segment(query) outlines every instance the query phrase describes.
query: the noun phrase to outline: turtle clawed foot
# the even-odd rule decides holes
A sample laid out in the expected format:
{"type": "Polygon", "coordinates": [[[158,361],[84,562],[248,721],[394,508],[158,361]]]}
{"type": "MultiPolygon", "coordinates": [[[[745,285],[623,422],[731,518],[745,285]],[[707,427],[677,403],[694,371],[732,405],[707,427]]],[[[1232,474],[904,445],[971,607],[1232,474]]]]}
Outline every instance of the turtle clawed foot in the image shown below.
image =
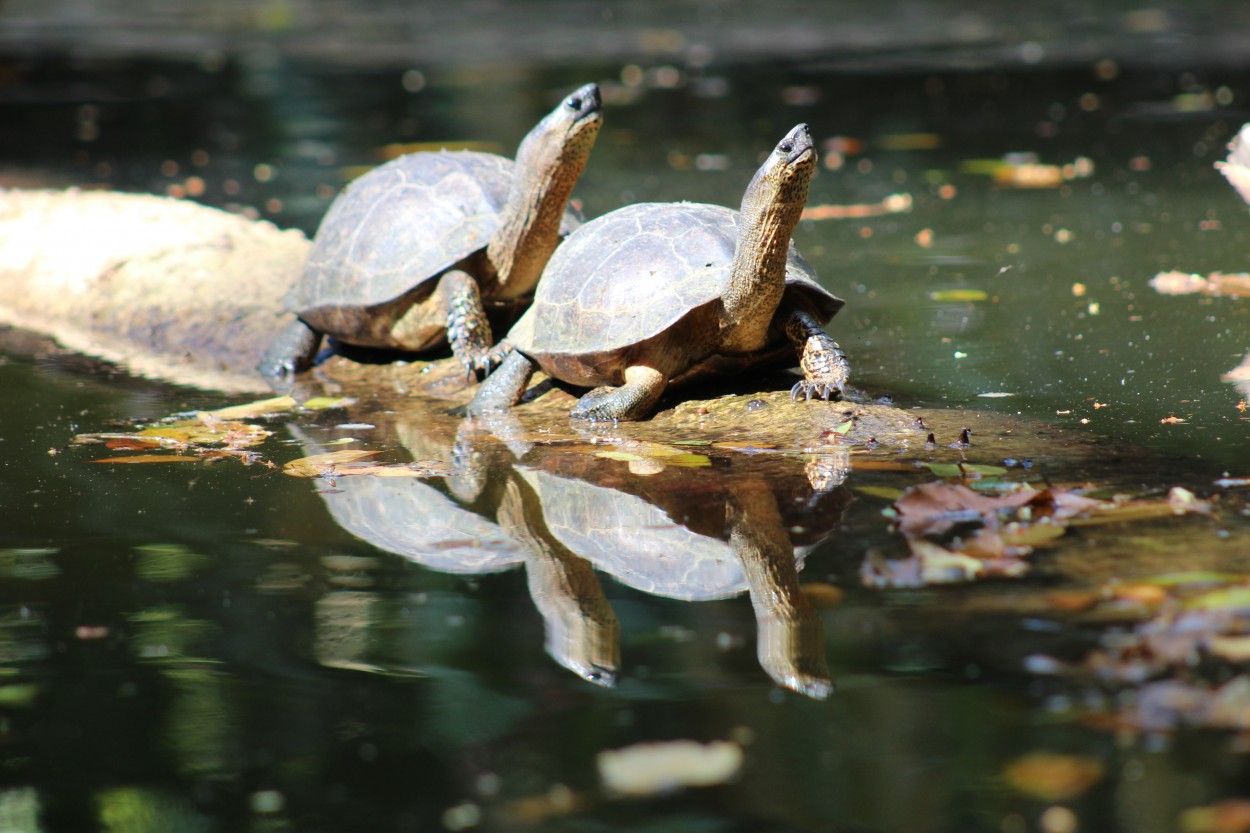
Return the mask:
{"type": "Polygon", "coordinates": [[[467,380],[480,382],[489,377],[493,370],[499,367],[507,357],[514,349],[512,345],[505,341],[501,341],[489,350],[476,355],[464,362],[467,380]]]}
{"type": "Polygon", "coordinates": [[[794,385],[791,390],[791,401],[797,401],[801,395],[806,401],[810,401],[813,397],[830,401],[845,397],[845,382],[830,380],[819,380],[803,379],[794,385]]]}

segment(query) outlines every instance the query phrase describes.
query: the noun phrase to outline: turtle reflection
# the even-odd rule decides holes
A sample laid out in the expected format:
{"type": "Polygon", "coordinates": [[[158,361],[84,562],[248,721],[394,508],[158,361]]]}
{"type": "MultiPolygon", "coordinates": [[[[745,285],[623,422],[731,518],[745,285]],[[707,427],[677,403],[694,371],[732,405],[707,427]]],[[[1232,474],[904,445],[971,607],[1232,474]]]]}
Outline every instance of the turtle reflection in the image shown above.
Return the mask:
{"type": "MultiPolygon", "coordinates": [[[[414,478],[341,477],[332,488],[320,492],[335,521],[347,531],[373,545],[442,572],[467,575],[493,573],[525,566],[531,595],[544,621],[548,651],[558,663],[592,682],[611,686],[619,666],[619,626],[590,564],[543,537],[540,509],[527,505],[508,476],[508,466],[489,466],[479,448],[467,449],[445,425],[436,427],[427,422],[418,433],[402,422],[390,426],[416,459],[450,461],[457,473],[446,479],[447,492],[414,478]],[[476,509],[498,513],[499,524],[495,523],[476,509]],[[489,477],[497,468],[503,477],[489,477]]],[[[319,646],[323,663],[360,668],[360,659],[343,654],[363,651],[363,647],[340,638],[324,639],[329,630],[339,634],[346,629],[324,621],[319,646]]],[[[323,450],[303,430],[291,428],[309,455],[323,450]]],[[[330,603],[322,607],[331,618],[339,616],[342,608],[330,603]]]]}
{"type": "Polygon", "coordinates": [[[807,553],[834,532],[851,497],[839,484],[847,468],[826,459],[815,465],[782,454],[747,462],[734,452],[718,458],[714,469],[666,465],[662,458],[626,461],[598,457],[583,443],[533,443],[512,416],[503,416],[486,426],[465,422],[457,434],[444,430],[441,441],[429,420],[393,426],[399,438],[416,458],[452,460],[457,472],[439,487],[407,478],[345,477],[323,495],[334,518],[351,533],[436,570],[459,573],[492,572],[524,565],[531,597],[545,622],[547,652],[562,665],[594,683],[613,684],[619,667],[619,625],[594,570],[605,572],[623,584],[651,594],[688,601],[722,599],[749,593],[758,626],[757,653],[762,668],[780,685],[813,697],[826,697],[832,686],[825,658],[822,619],[804,597],[797,578],[807,553]]]}

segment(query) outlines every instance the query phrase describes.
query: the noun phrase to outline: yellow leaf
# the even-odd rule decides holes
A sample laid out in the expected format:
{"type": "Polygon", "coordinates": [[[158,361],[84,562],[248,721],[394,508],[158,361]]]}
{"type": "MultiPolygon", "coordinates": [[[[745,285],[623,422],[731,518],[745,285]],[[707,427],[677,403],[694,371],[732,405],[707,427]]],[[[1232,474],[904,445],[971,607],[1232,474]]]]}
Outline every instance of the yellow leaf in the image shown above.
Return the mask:
{"type": "Polygon", "coordinates": [[[359,449],[343,449],[343,450],[308,456],[287,462],[284,466],[284,473],[292,476],[305,477],[317,477],[327,470],[339,465],[356,461],[373,455],[379,452],[359,449]]]}
{"type": "Polygon", "coordinates": [[[297,404],[291,396],[279,396],[249,403],[221,408],[207,413],[212,416],[221,419],[239,419],[286,411],[295,408],[297,404]]]}

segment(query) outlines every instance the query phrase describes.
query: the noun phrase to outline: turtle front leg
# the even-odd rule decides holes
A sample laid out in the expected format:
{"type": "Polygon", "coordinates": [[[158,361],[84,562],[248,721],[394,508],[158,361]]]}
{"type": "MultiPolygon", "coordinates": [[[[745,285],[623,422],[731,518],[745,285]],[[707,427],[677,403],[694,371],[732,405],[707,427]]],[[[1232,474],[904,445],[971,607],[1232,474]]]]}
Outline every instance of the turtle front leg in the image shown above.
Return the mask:
{"type": "Polygon", "coordinates": [[[447,337],[453,353],[465,367],[469,376],[489,376],[492,367],[499,364],[511,348],[501,345],[492,350],[493,336],[476,280],[462,270],[451,270],[440,277],[438,289],[447,312],[447,337]]]}
{"type": "Polygon", "coordinates": [[[290,387],[295,374],[312,367],[322,340],[322,334],[297,318],[280,330],[267,347],[257,368],[268,384],[277,391],[290,387]]]}
{"type": "Polygon", "coordinates": [[[515,350],[509,353],[497,369],[482,382],[466,410],[468,416],[478,416],[506,411],[518,402],[524,392],[535,369],[535,365],[527,356],[515,350]]]}
{"type": "Polygon", "coordinates": [[[634,365],[626,368],[624,373],[625,384],[615,388],[607,387],[596,388],[581,397],[570,413],[570,418],[579,419],[625,421],[642,420],[650,414],[667,385],[667,379],[659,370],[645,365],[634,365]]]}
{"type": "Polygon", "coordinates": [[[830,400],[835,391],[840,399],[845,396],[850,369],[849,361],[840,347],[821,327],[814,317],[802,310],[792,310],[785,322],[785,332],[797,351],[805,378],[794,385],[791,391],[792,401],[802,395],[809,400],[814,396],[830,400]]]}

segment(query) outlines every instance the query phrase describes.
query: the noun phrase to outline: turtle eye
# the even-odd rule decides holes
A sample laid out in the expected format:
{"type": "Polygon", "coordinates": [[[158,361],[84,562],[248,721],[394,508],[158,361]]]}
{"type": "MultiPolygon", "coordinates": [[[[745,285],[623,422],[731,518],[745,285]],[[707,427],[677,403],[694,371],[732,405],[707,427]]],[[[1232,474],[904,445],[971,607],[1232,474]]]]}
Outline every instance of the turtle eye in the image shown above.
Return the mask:
{"type": "Polygon", "coordinates": [[[582,101],[580,97],[574,96],[569,99],[567,103],[569,108],[575,111],[580,110],[582,106],[582,101]]]}
{"type": "Polygon", "coordinates": [[[779,150],[783,153],[790,153],[793,149],[793,145],[789,142],[784,142],[779,146],[779,150]]]}

